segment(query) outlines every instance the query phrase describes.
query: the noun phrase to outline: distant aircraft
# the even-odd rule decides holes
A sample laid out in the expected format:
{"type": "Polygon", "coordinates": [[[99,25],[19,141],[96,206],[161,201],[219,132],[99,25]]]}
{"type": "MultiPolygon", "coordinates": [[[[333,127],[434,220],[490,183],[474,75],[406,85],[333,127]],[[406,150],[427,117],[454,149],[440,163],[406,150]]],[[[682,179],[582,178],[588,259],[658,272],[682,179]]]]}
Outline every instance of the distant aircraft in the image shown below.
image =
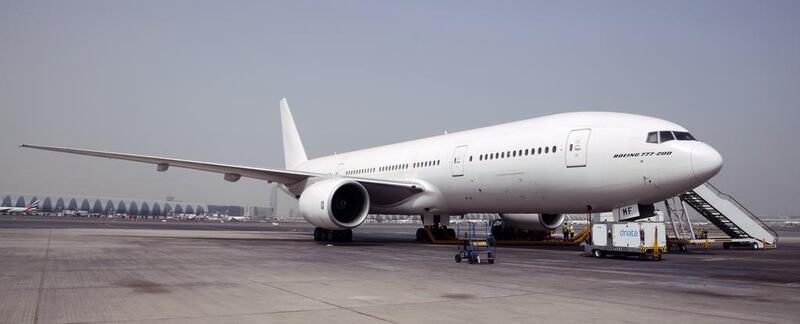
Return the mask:
{"type": "Polygon", "coordinates": [[[0,207],[0,214],[27,214],[29,213],[37,210],[39,205],[39,200],[36,200],[32,202],[32,203],[25,207],[0,207]]]}
{"type": "Polygon", "coordinates": [[[226,221],[231,222],[242,222],[249,221],[249,217],[239,216],[226,216],[225,219],[226,221]]]}
{"type": "MultiPolygon", "coordinates": [[[[235,182],[244,177],[279,183],[299,199],[299,213],[315,227],[315,240],[348,241],[352,239],[352,229],[362,224],[369,213],[378,214],[421,215],[424,226],[438,231],[447,225],[450,216],[472,213],[497,213],[509,223],[546,232],[561,225],[565,213],[599,213],[630,206],[654,210],[653,204],[697,187],[718,173],[724,160],[711,146],[695,139],[684,127],[662,119],[630,114],[606,112],[587,112],[565,113],[437,136],[412,141],[312,159],[308,159],[286,100],[280,101],[285,161],[285,169],[270,169],[139,155],[68,148],[28,145],[22,147],[155,164],[158,171],[165,171],[172,166],[224,174],[224,180],[235,182]]],[[[345,123],[336,127],[358,127],[345,123]]]]}

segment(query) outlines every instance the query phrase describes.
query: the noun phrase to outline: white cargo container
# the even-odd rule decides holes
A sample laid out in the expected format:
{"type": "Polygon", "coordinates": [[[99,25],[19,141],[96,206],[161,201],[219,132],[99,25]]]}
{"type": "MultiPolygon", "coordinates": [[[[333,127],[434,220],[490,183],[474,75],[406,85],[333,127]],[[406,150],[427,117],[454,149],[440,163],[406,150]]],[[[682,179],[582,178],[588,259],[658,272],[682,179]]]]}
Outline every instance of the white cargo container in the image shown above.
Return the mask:
{"type": "Polygon", "coordinates": [[[660,260],[662,254],[667,252],[665,226],[663,222],[607,222],[592,225],[591,244],[585,245],[585,250],[595,257],[602,257],[609,255],[627,256],[632,255],[637,256],[641,259],[651,259],[655,261],[660,260]]]}

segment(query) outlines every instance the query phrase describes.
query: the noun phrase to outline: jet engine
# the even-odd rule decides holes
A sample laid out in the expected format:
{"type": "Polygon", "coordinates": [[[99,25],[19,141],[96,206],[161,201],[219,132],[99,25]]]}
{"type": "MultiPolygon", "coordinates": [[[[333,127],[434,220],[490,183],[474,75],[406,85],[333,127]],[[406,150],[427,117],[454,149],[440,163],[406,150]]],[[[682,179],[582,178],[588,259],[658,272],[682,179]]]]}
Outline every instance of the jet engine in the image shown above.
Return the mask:
{"type": "Polygon", "coordinates": [[[356,227],[363,223],[367,216],[370,206],[370,200],[367,190],[359,183],[350,179],[336,178],[330,178],[312,184],[305,189],[299,199],[299,211],[305,220],[317,227],[329,230],[344,230],[356,227]]]}
{"type": "Polygon", "coordinates": [[[528,239],[539,240],[547,237],[550,231],[560,227],[564,222],[565,218],[565,214],[499,214],[502,219],[502,224],[493,226],[492,231],[493,235],[498,239],[528,239]]]}

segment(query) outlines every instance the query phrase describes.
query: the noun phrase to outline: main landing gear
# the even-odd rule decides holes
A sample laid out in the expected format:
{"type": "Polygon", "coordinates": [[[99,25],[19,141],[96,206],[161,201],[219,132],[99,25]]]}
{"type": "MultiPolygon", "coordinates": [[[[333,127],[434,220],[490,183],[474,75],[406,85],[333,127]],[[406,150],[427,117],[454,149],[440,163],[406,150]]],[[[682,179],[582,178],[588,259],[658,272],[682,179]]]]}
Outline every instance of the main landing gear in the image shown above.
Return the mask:
{"type": "Polygon", "coordinates": [[[430,242],[431,240],[426,232],[429,231],[433,235],[434,239],[439,240],[456,240],[456,234],[455,230],[446,227],[440,226],[426,226],[426,227],[418,229],[416,233],[416,241],[423,242],[430,242]]]}
{"type": "Polygon", "coordinates": [[[442,223],[446,224],[449,223],[449,215],[444,215],[444,219],[441,215],[421,215],[421,217],[423,228],[419,228],[416,233],[416,241],[423,242],[431,242],[431,235],[434,240],[456,240],[456,233],[454,230],[442,225],[442,223]]]}
{"type": "Polygon", "coordinates": [[[315,228],[314,235],[314,241],[340,242],[352,242],[353,235],[351,229],[343,230],[329,230],[321,228],[315,228]]]}

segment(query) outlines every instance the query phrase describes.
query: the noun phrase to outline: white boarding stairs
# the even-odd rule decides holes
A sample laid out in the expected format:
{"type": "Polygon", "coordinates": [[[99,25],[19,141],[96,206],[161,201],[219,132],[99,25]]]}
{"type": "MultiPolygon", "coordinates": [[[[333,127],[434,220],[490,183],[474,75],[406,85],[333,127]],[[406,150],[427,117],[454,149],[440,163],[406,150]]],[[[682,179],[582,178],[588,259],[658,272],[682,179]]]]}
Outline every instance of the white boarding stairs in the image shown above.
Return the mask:
{"type": "Polygon", "coordinates": [[[777,234],[750,211],[729,195],[721,192],[708,182],[694,189],[679,196],[682,202],[690,206],[733,239],[751,241],[758,244],[759,248],[774,247],[777,242],[777,234]]]}

